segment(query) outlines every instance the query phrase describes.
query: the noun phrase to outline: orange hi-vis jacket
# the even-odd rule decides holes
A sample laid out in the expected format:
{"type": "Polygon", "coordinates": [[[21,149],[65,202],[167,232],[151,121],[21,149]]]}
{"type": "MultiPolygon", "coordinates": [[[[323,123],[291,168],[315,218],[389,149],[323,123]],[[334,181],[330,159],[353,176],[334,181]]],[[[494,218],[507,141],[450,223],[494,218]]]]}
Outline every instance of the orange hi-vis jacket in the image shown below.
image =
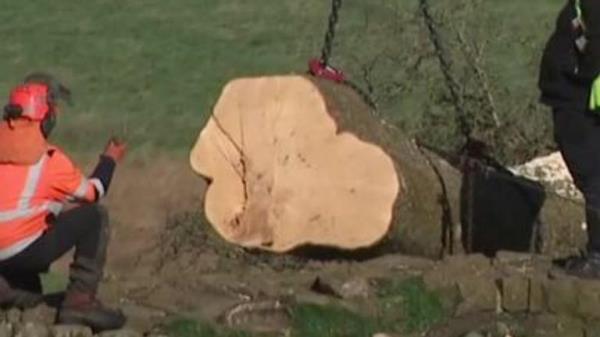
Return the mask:
{"type": "Polygon", "coordinates": [[[0,164],[0,260],[4,260],[21,252],[42,235],[48,227],[47,218],[50,214],[58,215],[66,201],[94,202],[104,195],[104,188],[99,179],[87,179],[60,148],[51,146],[34,165],[0,164]]]}

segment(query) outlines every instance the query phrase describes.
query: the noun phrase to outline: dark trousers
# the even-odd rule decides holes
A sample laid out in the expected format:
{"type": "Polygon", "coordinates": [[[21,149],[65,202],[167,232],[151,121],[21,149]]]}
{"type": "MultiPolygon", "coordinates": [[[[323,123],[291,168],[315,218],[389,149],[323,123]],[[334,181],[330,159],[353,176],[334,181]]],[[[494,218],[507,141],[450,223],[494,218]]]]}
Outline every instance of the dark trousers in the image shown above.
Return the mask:
{"type": "Polygon", "coordinates": [[[13,257],[0,262],[0,275],[5,278],[12,287],[38,292],[42,291],[39,274],[48,271],[51,264],[73,248],[75,248],[74,259],[70,266],[69,283],[68,291],[77,291],[95,294],[101,278],[106,258],[106,251],[109,238],[108,215],[106,211],[102,206],[95,204],[88,204],[66,211],[54,218],[49,219],[50,227],[42,236],[22,252],[13,257]]]}
{"type": "Polygon", "coordinates": [[[563,157],[576,185],[581,191],[585,199],[586,209],[586,218],[588,237],[588,251],[600,253],[600,117],[589,111],[554,110],[554,136],[563,157]]]}

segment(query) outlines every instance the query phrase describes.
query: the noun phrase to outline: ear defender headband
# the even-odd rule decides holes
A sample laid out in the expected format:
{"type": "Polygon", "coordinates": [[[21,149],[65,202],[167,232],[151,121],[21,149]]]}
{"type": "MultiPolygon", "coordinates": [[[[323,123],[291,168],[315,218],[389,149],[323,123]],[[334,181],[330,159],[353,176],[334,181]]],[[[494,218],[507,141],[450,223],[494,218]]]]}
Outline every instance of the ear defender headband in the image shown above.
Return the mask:
{"type": "Polygon", "coordinates": [[[34,73],[27,76],[22,84],[13,89],[10,94],[9,102],[4,108],[3,119],[8,121],[20,118],[26,118],[31,120],[40,122],[42,135],[47,138],[53,130],[56,123],[57,101],[61,99],[71,103],[71,92],[53,77],[44,73],[34,73]]]}

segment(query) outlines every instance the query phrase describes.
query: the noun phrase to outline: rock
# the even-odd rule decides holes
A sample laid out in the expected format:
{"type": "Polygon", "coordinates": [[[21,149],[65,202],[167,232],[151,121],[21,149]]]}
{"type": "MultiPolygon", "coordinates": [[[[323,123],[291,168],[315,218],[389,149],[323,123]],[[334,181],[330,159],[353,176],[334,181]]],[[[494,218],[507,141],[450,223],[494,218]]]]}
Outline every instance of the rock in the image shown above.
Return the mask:
{"type": "Polygon", "coordinates": [[[12,323],[4,322],[0,322],[0,337],[12,337],[13,335],[13,333],[14,327],[12,323]]]}
{"type": "Polygon", "coordinates": [[[482,333],[475,331],[471,331],[473,332],[470,332],[464,335],[464,337],[485,337],[482,333]]]}
{"type": "Polygon", "coordinates": [[[346,299],[359,298],[366,298],[370,297],[371,293],[371,286],[367,280],[363,278],[356,278],[346,282],[341,285],[339,292],[342,298],[346,299]]]}
{"type": "Polygon", "coordinates": [[[538,313],[544,311],[546,308],[546,302],[544,294],[544,286],[545,280],[540,277],[534,277],[529,280],[529,288],[528,309],[530,313],[538,313]]]}
{"type": "Polygon", "coordinates": [[[571,337],[584,337],[585,329],[584,324],[580,321],[571,317],[567,316],[559,316],[558,321],[557,332],[556,337],[563,337],[567,336],[571,337]]]}
{"type": "Polygon", "coordinates": [[[45,305],[39,305],[32,309],[25,310],[22,314],[21,320],[24,322],[32,322],[43,323],[49,325],[53,325],[56,312],[55,309],[45,305]]]}
{"type": "Polygon", "coordinates": [[[492,267],[491,260],[481,254],[474,254],[472,255],[460,255],[447,257],[436,265],[432,270],[428,271],[423,274],[423,280],[426,287],[431,290],[443,289],[453,285],[459,280],[467,278],[481,278],[485,277],[490,278],[496,273],[492,267]]]}
{"type": "Polygon", "coordinates": [[[89,327],[74,325],[56,325],[51,328],[51,336],[54,337],[91,337],[94,335],[89,327]]]}
{"type": "Polygon", "coordinates": [[[523,335],[531,337],[584,337],[584,326],[582,322],[567,316],[554,315],[548,314],[543,314],[532,317],[532,319],[528,321],[523,335]]]}
{"type": "Polygon", "coordinates": [[[22,313],[20,310],[14,308],[10,308],[6,313],[6,319],[9,323],[16,324],[21,323],[22,313]]]}
{"type": "Polygon", "coordinates": [[[508,251],[498,251],[492,263],[496,264],[521,265],[529,262],[532,258],[532,254],[508,251]]]}
{"type": "Polygon", "coordinates": [[[442,306],[446,312],[450,315],[454,315],[459,305],[463,300],[458,285],[454,285],[454,286],[442,289],[435,290],[435,292],[439,297],[441,301],[442,306]]]}
{"type": "Polygon", "coordinates": [[[583,317],[591,321],[596,321],[600,320],[600,282],[596,281],[580,280],[576,282],[577,294],[578,313],[583,317]]]}
{"type": "Polygon", "coordinates": [[[572,279],[568,278],[560,278],[562,279],[548,280],[544,285],[544,292],[547,300],[548,310],[552,313],[563,315],[577,315],[577,290],[572,279]]]}
{"type": "Polygon", "coordinates": [[[318,293],[344,299],[361,298],[367,298],[372,294],[370,282],[364,278],[355,278],[345,281],[340,280],[340,279],[330,275],[325,277],[321,276],[317,277],[311,286],[311,290],[318,293]]]}
{"type": "Polygon", "coordinates": [[[493,261],[493,265],[500,270],[511,275],[518,274],[529,276],[533,273],[546,276],[548,271],[552,266],[552,259],[546,256],[524,253],[502,251],[497,253],[495,258],[493,261]]]}
{"type": "Polygon", "coordinates": [[[435,290],[444,289],[450,287],[454,283],[452,275],[448,272],[446,268],[442,267],[437,267],[433,269],[424,273],[423,276],[423,281],[427,289],[431,290],[435,290]]]}
{"type": "Polygon", "coordinates": [[[582,198],[581,192],[577,189],[562,157],[560,152],[555,152],[545,156],[539,157],[521,165],[509,169],[514,173],[542,183],[560,195],[567,198],[581,200],[582,198]]]}
{"type": "Polygon", "coordinates": [[[343,298],[339,292],[339,283],[332,280],[325,280],[322,276],[318,276],[313,282],[310,287],[310,290],[318,294],[330,296],[338,298],[343,298]]]}
{"type": "Polygon", "coordinates": [[[20,326],[17,330],[14,336],[17,337],[49,337],[50,333],[49,329],[48,329],[47,325],[41,323],[33,322],[27,322],[20,326]]]}
{"type": "Polygon", "coordinates": [[[425,270],[431,269],[435,264],[434,260],[426,258],[399,254],[388,254],[365,262],[365,264],[374,268],[384,270],[400,271],[407,274],[419,273],[425,270]]]}
{"type": "Polygon", "coordinates": [[[594,323],[590,323],[585,327],[584,332],[585,330],[585,337],[600,337],[600,322],[592,322],[594,323]]]}
{"type": "Polygon", "coordinates": [[[472,278],[461,280],[458,283],[460,294],[463,300],[459,305],[456,312],[456,315],[460,315],[484,311],[493,311],[497,309],[499,304],[498,302],[499,292],[494,280],[480,277],[481,278],[472,278]]]}
{"type": "Polygon", "coordinates": [[[120,329],[122,330],[118,330],[106,331],[99,334],[98,337],[142,337],[142,334],[133,330],[125,329],[120,329]]]}
{"type": "Polygon", "coordinates": [[[509,312],[522,312],[527,310],[528,308],[529,291],[530,287],[529,280],[520,276],[512,276],[501,279],[502,289],[502,303],[503,309],[509,312]]]}
{"type": "Polygon", "coordinates": [[[512,336],[512,329],[505,323],[500,321],[496,323],[496,330],[498,335],[501,336],[505,337],[508,336],[512,336]]]}
{"type": "Polygon", "coordinates": [[[428,290],[441,291],[450,291],[457,287],[462,301],[456,309],[455,315],[459,315],[482,311],[493,311],[498,309],[499,305],[499,292],[495,282],[497,272],[493,267],[490,259],[480,254],[466,255],[450,256],[441,261],[431,270],[423,273],[423,282],[428,290]]]}
{"type": "Polygon", "coordinates": [[[492,266],[492,262],[489,258],[482,254],[472,254],[470,255],[458,255],[450,256],[446,257],[443,261],[447,266],[455,270],[471,271],[475,273],[470,276],[475,276],[480,275],[489,271],[492,266]]]}

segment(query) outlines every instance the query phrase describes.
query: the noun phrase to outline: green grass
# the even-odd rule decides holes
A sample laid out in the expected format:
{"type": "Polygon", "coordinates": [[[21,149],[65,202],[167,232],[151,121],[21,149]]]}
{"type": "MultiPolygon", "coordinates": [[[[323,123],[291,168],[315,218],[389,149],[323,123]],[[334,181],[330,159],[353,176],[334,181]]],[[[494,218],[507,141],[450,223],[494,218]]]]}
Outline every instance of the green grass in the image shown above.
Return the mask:
{"type": "Polygon", "coordinates": [[[337,306],[322,306],[310,304],[301,304],[294,308],[292,312],[293,322],[293,331],[292,335],[295,337],[357,337],[372,336],[374,333],[381,332],[376,319],[361,315],[337,306]]]}
{"type": "Polygon", "coordinates": [[[41,274],[43,293],[46,294],[50,294],[60,292],[65,290],[68,282],[68,278],[66,275],[59,273],[50,271],[49,273],[41,274]]]}
{"type": "MultiPolygon", "coordinates": [[[[5,92],[32,70],[48,70],[64,80],[74,90],[76,105],[65,110],[56,135],[56,141],[71,151],[83,153],[100,149],[108,135],[117,134],[129,140],[135,152],[151,154],[159,150],[181,155],[189,150],[224,84],[234,77],[305,71],[307,59],[319,54],[330,3],[322,0],[264,0],[256,1],[234,0],[113,0],[91,1],[61,0],[32,0],[28,1],[4,1],[0,13],[0,31],[4,39],[0,49],[1,65],[0,92],[5,92]]],[[[448,143],[447,135],[452,136],[451,107],[445,98],[445,88],[417,9],[418,0],[349,0],[344,2],[332,60],[364,87],[371,83],[382,114],[412,134],[426,134],[431,142],[448,143]],[[422,116],[437,113],[443,122],[431,126],[422,116]]],[[[436,16],[441,22],[447,45],[452,47],[456,29],[463,29],[469,37],[485,45],[483,57],[503,121],[519,120],[518,126],[531,124],[526,132],[537,136],[544,116],[538,105],[535,85],[539,54],[563,0],[486,0],[442,0],[431,2],[436,16]]],[[[521,148],[529,149],[531,139],[510,138],[514,144],[503,144],[514,153],[521,148]]],[[[455,72],[458,78],[465,64],[459,53],[453,52],[455,72]]]]}
{"type": "Polygon", "coordinates": [[[380,286],[378,293],[380,300],[382,324],[393,331],[414,332],[421,332],[426,330],[436,324],[443,322],[448,316],[443,304],[442,299],[439,294],[426,290],[421,278],[412,278],[404,280],[388,280],[380,286]]]}

